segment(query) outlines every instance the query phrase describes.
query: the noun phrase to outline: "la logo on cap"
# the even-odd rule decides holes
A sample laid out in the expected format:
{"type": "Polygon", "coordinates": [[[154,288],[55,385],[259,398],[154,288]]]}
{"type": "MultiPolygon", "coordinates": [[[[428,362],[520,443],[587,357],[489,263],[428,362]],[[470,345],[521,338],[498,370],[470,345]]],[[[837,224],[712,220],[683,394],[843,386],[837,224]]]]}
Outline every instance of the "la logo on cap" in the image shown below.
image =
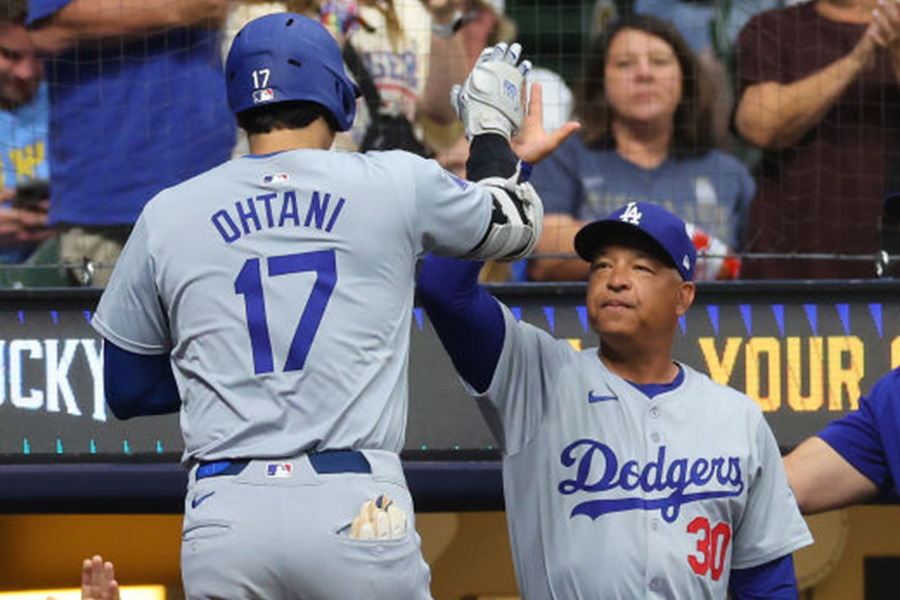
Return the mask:
{"type": "Polygon", "coordinates": [[[634,225],[640,225],[640,221],[643,215],[639,210],[635,202],[631,202],[627,204],[625,212],[619,217],[622,222],[630,223],[634,225]]]}

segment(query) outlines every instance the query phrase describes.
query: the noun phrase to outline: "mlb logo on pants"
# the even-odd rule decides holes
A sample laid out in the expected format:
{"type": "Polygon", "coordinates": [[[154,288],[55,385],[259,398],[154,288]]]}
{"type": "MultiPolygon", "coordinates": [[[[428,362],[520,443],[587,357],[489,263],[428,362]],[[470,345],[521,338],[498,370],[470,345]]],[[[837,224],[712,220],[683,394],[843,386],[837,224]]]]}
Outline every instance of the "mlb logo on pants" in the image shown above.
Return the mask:
{"type": "Polygon", "coordinates": [[[273,478],[288,478],[292,477],[292,464],[288,463],[268,463],[266,470],[266,476],[273,478]]]}

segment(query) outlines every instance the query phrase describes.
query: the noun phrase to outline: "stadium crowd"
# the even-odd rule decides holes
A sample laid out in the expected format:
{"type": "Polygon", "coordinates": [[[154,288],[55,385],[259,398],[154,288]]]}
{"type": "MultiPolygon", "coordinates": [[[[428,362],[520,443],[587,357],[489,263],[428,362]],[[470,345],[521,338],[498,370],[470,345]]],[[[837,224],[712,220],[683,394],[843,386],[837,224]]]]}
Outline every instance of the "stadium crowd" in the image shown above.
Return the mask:
{"type": "MultiPolygon", "coordinates": [[[[534,281],[584,280],[586,271],[573,254],[572,239],[578,226],[630,200],[664,205],[687,221],[701,257],[698,279],[870,278],[886,273],[881,239],[896,211],[890,197],[898,184],[896,139],[900,128],[900,15],[896,3],[873,0],[722,0],[716,2],[597,0],[582,37],[581,69],[561,74],[537,67],[531,77],[544,83],[544,110],[549,130],[572,116],[585,127],[533,175],[546,205],[547,223],[536,255],[498,277],[534,281]]],[[[54,277],[28,277],[29,269],[5,270],[1,287],[61,284],[103,286],[143,204],[157,192],[246,150],[224,106],[220,56],[239,27],[254,16],[287,9],[322,20],[344,48],[345,65],[363,91],[354,128],[334,143],[343,150],[406,149],[447,163],[468,150],[448,100],[451,86],[460,83],[483,47],[517,37],[503,0],[297,0],[273,1],[183,0],[171,11],[172,0],[110,6],[89,0],[6,0],[0,6],[0,147],[4,177],[0,209],[0,260],[8,265],[57,263],[66,267],[54,277]]]]}

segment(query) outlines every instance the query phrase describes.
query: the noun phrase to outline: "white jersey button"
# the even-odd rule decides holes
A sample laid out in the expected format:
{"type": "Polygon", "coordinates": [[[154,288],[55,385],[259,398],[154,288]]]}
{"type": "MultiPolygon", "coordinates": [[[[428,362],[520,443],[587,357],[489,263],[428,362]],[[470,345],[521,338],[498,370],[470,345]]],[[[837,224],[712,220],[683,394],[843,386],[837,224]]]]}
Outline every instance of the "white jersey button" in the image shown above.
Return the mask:
{"type": "Polygon", "coordinates": [[[660,435],[656,432],[655,431],[651,433],[650,438],[652,442],[657,443],[660,441],[660,435]]]}
{"type": "Polygon", "coordinates": [[[655,407],[654,407],[650,409],[649,413],[652,419],[653,417],[654,419],[659,417],[660,413],[659,409],[655,407]]]}

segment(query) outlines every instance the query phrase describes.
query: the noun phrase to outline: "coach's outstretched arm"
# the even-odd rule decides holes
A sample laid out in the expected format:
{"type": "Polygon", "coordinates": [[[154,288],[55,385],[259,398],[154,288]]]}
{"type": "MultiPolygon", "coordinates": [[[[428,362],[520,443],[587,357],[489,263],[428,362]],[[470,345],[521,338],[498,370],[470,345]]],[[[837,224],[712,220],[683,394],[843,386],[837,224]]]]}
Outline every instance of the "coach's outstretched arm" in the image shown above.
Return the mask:
{"type": "Polygon", "coordinates": [[[549,135],[543,129],[541,115],[541,87],[536,83],[527,111],[525,106],[527,75],[532,65],[527,60],[520,63],[521,45],[500,43],[483,51],[464,84],[452,88],[451,103],[462,121],[471,144],[467,167],[468,179],[489,190],[493,197],[494,209],[490,225],[483,239],[466,257],[474,259],[518,260],[531,253],[540,237],[543,210],[540,198],[527,180],[530,173],[530,165],[538,162],[558,147],[566,137],[578,129],[577,123],[569,123],[549,135]]]}
{"type": "Polygon", "coordinates": [[[442,344],[449,355],[457,371],[476,392],[483,394],[489,387],[498,363],[505,337],[505,326],[500,305],[497,300],[478,284],[478,275],[483,263],[429,255],[423,261],[417,282],[418,296],[442,344]]]}

